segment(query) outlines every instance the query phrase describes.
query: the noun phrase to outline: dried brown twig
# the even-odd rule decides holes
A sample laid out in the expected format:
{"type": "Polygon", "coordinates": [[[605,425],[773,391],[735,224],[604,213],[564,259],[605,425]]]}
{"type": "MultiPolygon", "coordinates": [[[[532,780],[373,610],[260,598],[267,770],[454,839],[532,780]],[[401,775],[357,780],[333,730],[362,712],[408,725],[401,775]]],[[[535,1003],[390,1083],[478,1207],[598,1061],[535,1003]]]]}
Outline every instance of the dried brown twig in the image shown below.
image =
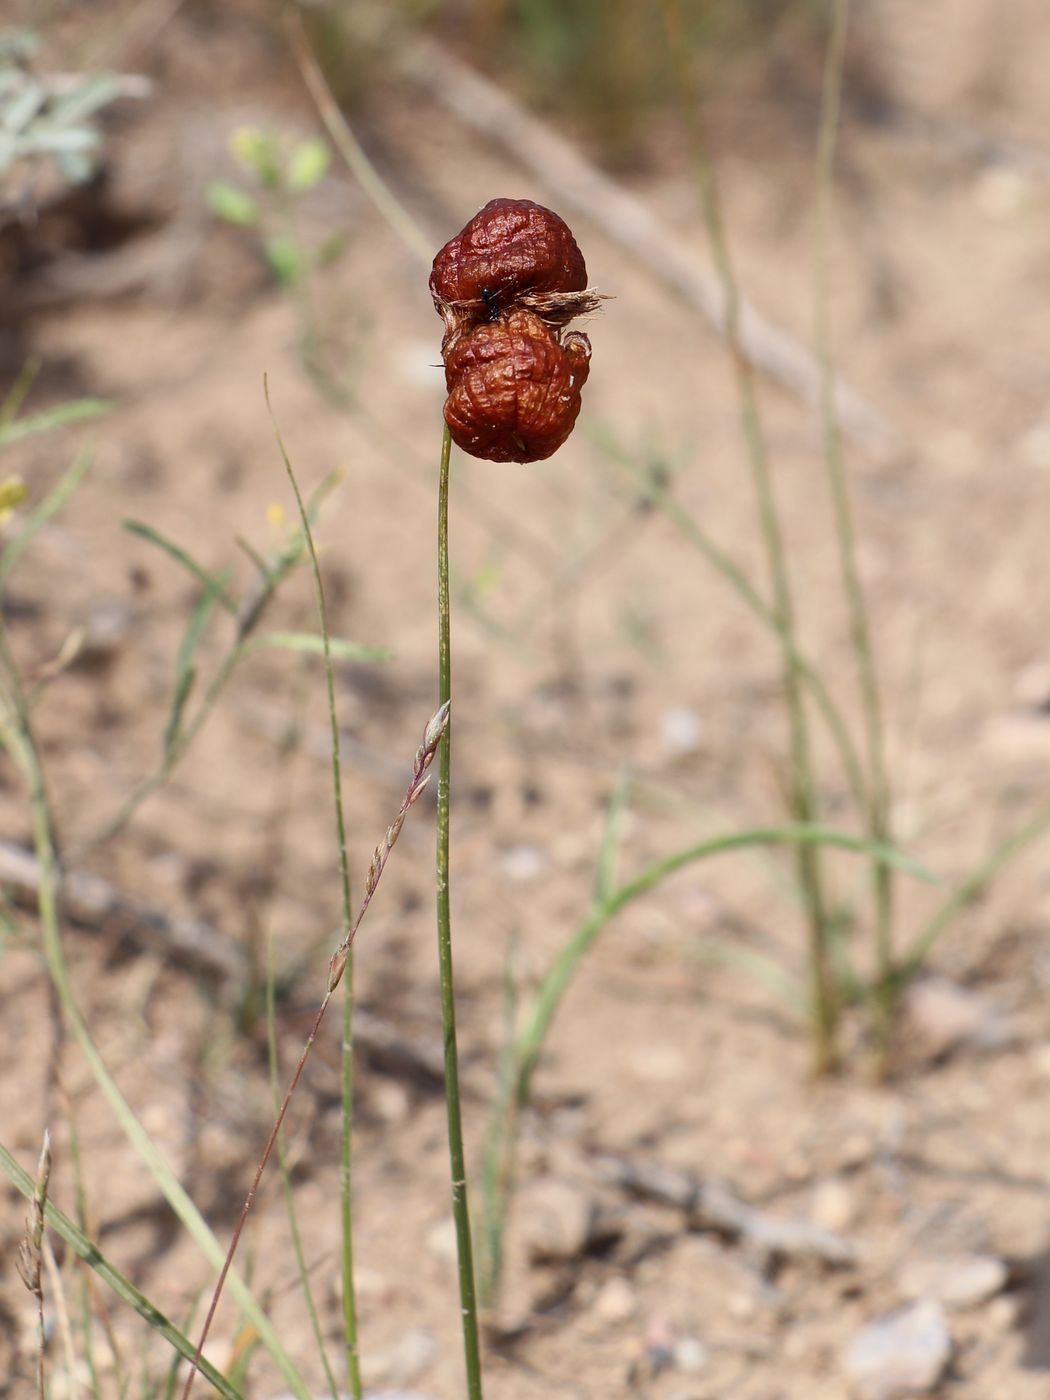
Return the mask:
{"type": "Polygon", "coordinates": [[[396,817],[375,849],[366,879],[364,896],[356,915],[330,960],[325,994],[274,1122],[247,1195],[213,1293],[182,1394],[182,1400],[189,1400],[201,1356],[247,1219],[294,1094],[316,1040],[327,1009],[345,971],[355,936],[367,911],[408,813],[428,785],[432,763],[448,724],[450,707],[446,702],[429,720],[414,760],[412,776],[396,817]]]}
{"type": "Polygon", "coordinates": [[[44,1221],[52,1164],[51,1140],[49,1131],[45,1130],[30,1213],[26,1221],[23,1239],[19,1246],[16,1264],[23,1283],[37,1302],[37,1383],[40,1400],[46,1400],[44,1364],[46,1338],[44,1314],[43,1271],[44,1239],[44,1221]]]}
{"type": "Polygon", "coordinates": [[[846,1267],[856,1261],[856,1250],[848,1240],[802,1218],[777,1218],[746,1204],[721,1185],[702,1182],[687,1173],[611,1155],[596,1158],[591,1165],[599,1179],[622,1190],[679,1209],[694,1228],[707,1229],[739,1239],[766,1258],[809,1258],[834,1267],[846,1267]]]}

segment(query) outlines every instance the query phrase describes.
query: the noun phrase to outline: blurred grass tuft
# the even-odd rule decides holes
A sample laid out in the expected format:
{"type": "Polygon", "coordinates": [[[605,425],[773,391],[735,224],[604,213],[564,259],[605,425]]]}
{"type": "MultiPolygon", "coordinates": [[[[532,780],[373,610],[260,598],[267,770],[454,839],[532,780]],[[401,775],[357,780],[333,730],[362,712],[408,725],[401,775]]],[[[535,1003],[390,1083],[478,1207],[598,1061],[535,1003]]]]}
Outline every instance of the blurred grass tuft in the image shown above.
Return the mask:
{"type": "MultiPolygon", "coordinates": [[[[675,101],[664,38],[661,5],[625,0],[468,0],[396,0],[374,18],[386,34],[382,40],[369,19],[370,37],[395,48],[399,34],[418,27],[449,45],[456,53],[519,97],[530,108],[568,126],[612,168],[628,169],[648,163],[677,127],[675,101]]],[[[725,93],[766,98],[791,109],[815,128],[822,62],[828,35],[828,9],[820,0],[683,0],[681,10],[684,39],[698,86],[709,100],[725,93]]],[[[342,0],[303,12],[311,43],[338,101],[352,111],[377,81],[374,59],[359,39],[363,18],[342,0]]],[[[863,93],[879,87],[862,39],[853,45],[848,66],[861,70],[854,88],[863,93]]]]}

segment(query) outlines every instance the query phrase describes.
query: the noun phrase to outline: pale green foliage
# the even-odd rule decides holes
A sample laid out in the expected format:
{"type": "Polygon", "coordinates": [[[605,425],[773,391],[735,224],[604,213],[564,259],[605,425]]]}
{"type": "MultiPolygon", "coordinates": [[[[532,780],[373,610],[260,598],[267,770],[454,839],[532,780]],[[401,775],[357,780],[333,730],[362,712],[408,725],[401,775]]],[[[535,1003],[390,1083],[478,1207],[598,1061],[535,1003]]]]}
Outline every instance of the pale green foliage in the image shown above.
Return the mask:
{"type": "Polygon", "coordinates": [[[230,138],[230,150],[252,189],[224,180],[211,181],[205,194],[212,210],[219,218],[232,225],[259,230],[261,251],[274,280],[290,288],[300,285],[313,267],[329,264],[343,247],[342,240],[325,242],[319,251],[308,250],[295,225],[295,203],[314,189],[326,175],[330,161],[328,144],[316,137],[295,143],[278,134],[253,127],[238,128],[230,138]]]}
{"type": "Polygon", "coordinates": [[[48,76],[34,72],[30,65],[38,49],[37,37],[30,31],[9,31],[0,33],[0,176],[5,176],[24,162],[30,179],[33,165],[52,160],[63,178],[72,184],[89,179],[95,170],[102,137],[90,119],[122,93],[122,81],[114,74],[48,76]]]}

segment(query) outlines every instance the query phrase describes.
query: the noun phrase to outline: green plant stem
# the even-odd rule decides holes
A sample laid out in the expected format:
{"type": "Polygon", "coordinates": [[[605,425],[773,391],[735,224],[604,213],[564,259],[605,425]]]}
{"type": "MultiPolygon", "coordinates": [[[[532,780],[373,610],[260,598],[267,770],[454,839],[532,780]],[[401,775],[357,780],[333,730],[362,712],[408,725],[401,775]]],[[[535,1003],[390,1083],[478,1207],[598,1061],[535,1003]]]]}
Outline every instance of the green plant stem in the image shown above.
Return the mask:
{"type": "Polygon", "coordinates": [[[966,905],[981,895],[1002,868],[1024,849],[1050,828],[1050,804],[1043,804],[1023,825],[1003,839],[979,865],[948,895],[934,914],[923,927],[894,969],[897,996],[921,970],[938,940],[966,905]]]}
{"type": "MultiPolygon", "coordinates": [[[[821,371],[820,400],[824,451],[835,522],[844,597],[848,611],[850,638],[857,665],[863,709],[868,769],[867,798],[864,808],[868,833],[873,843],[892,844],[891,793],[886,759],[882,704],[866,602],[857,563],[855,534],[841,429],[836,406],[828,278],[833,188],[833,166],[839,119],[850,0],[832,0],[832,25],[825,68],[816,173],[815,306],[817,353],[821,371]]],[[[876,981],[872,992],[876,1040],[881,1057],[888,1053],[896,999],[895,956],[893,942],[894,889],[892,868],[876,857],[874,864],[876,981]]]]}
{"type": "MultiPolygon", "coordinates": [[[[161,1313],[156,1307],[105,1258],[95,1244],[62,1212],[49,1199],[44,1206],[44,1216],[48,1227],[64,1241],[119,1297],[136,1311],[158,1335],[162,1336],[183,1358],[192,1358],[194,1351],[193,1343],[161,1313]]],[[[35,1186],[34,1180],[4,1146],[0,1143],[0,1169],[24,1197],[32,1201],[35,1186]]],[[[239,1392],[207,1361],[201,1360],[200,1371],[225,1400],[243,1400],[239,1392]]]]}
{"type": "MultiPolygon", "coordinates": [[[[777,617],[781,628],[784,694],[788,715],[791,759],[789,807],[800,824],[816,821],[818,809],[808,722],[805,710],[795,634],[793,600],[777,504],[773,490],[767,449],[758,409],[754,373],[740,346],[738,319],[738,291],[722,226],[714,180],[704,155],[700,163],[705,219],[726,298],[726,334],[740,398],[743,426],[777,617]]],[[[801,843],[796,858],[809,929],[810,1009],[814,1073],[821,1074],[833,1069],[837,1058],[838,1001],[828,946],[828,918],[818,846],[801,843]]]]}
{"type": "Polygon", "coordinates": [[[760,595],[742,570],[708,533],[702,529],[666,488],[645,474],[607,432],[596,432],[592,425],[590,434],[608,456],[629,475],[645,493],[645,500],[655,503],[683,535],[691,542],[757,618],[770,628],[788,651],[826,724],[830,735],[838,749],[846,777],[855,800],[863,809],[867,800],[867,784],[861,761],[840,710],[836,705],[815,665],[800,651],[795,638],[786,633],[777,614],[760,595]]]}
{"type": "Polygon", "coordinates": [[[290,10],[287,14],[287,29],[301,74],[332,142],[367,196],[384,219],[405,245],[425,266],[429,265],[433,254],[430,244],[414,219],[392,192],[367,156],[332,96],[322,72],[309,47],[301,17],[290,10]]]}
{"type": "MultiPolygon", "coordinates": [[[[451,743],[451,719],[440,748],[437,806],[437,851],[436,870],[438,950],[444,1049],[445,1082],[453,1209],[457,1246],[459,1286],[469,1400],[482,1400],[482,1385],[476,1293],[461,1113],[456,1035],[449,878],[451,743]]],[[[452,438],[446,425],[443,434],[439,478],[438,511],[438,585],[439,697],[442,707],[451,703],[450,601],[448,535],[449,471],[452,438]]]]}
{"type": "MultiPolygon", "coordinates": [[[[3,626],[0,622],[0,661],[11,692],[8,714],[0,711],[0,739],[10,748],[24,774],[29,791],[35,853],[39,868],[38,910],[45,961],[66,1021],[90,1067],[92,1074],[137,1155],[152,1174],[167,1203],[213,1267],[223,1265],[224,1253],[203,1217],[124,1099],[97,1049],[74,996],[60,936],[58,900],[59,875],[44,776],[32,737],[22,690],[3,626]]],[[[241,1277],[231,1271],[229,1284],[238,1304],[274,1360],[297,1400],[310,1400],[309,1391],[273,1327],[241,1277]]],[[[98,1268],[90,1254],[81,1255],[98,1268]]]]}
{"type": "MultiPolygon", "coordinates": [[[[345,961],[343,1035],[341,1055],[341,1089],[342,1105],[340,1199],[343,1324],[347,1371],[354,1400],[362,1400],[363,1390],[360,1368],[356,1298],[354,1279],[352,1228],[353,1021],[353,951],[347,941],[345,961]]],[[[344,940],[352,939],[353,917],[348,863],[346,830],[342,794],[341,751],[327,610],[318,557],[310,525],[310,517],[281,435],[273,418],[267,383],[264,379],[264,391],[277,442],[296,501],[303,535],[310,558],[323,645],[331,746],[331,765],[339,860],[344,940]]]]}
{"type": "MultiPolygon", "coordinates": [[[[789,787],[791,813],[802,824],[816,821],[818,810],[814,769],[795,634],[793,599],[777,505],[773,490],[768,453],[758,407],[754,372],[740,342],[739,291],[722,222],[716,179],[709,160],[702,120],[695,103],[689,101],[689,76],[684,64],[689,51],[683,37],[678,0],[663,0],[671,51],[690,124],[699,172],[702,213],[724,299],[724,332],[739,397],[743,430],[781,639],[784,693],[789,725],[790,768],[789,787]]],[[[805,843],[798,848],[798,870],[809,930],[810,1015],[814,1073],[821,1074],[833,1069],[837,1058],[838,998],[829,950],[829,926],[819,849],[805,843]]]]}
{"type": "Polygon", "coordinates": [[[482,1157],[482,1192],[483,1250],[479,1275],[479,1295],[482,1309],[492,1309],[496,1303],[503,1266],[503,1245],[504,1225],[513,1191],[519,1111],[517,1084],[515,1029],[517,1007],[517,980],[514,967],[515,951],[512,943],[505,970],[504,1019],[504,1040],[497,1073],[497,1087],[482,1157]]]}
{"type": "MultiPolygon", "coordinates": [[[[871,855],[871,842],[823,826],[799,824],[737,832],[709,839],[652,862],[641,873],[596,905],[567,941],[540,985],[529,1020],[517,1041],[519,1101],[527,1101],[531,1077],[555,1013],[579,961],[611,919],[618,915],[624,908],[683,867],[712,856],[743,848],[791,845],[796,847],[827,846],[871,855]]],[[[878,853],[880,857],[924,880],[932,879],[929,873],[905,855],[883,848],[878,853]]]]}
{"type": "MultiPolygon", "coordinates": [[[[502,1060],[497,1094],[484,1151],[486,1269],[483,1279],[486,1305],[498,1295],[505,1223],[514,1189],[516,1145],[521,1115],[529,1100],[533,1075],[556,1012],[585,954],[612,920],[629,905],[685,866],[727,852],[747,848],[808,844],[825,845],[872,857],[876,852],[868,840],[825,827],[797,825],[754,829],[713,837],[651,862],[637,877],[613,889],[611,868],[619,816],[617,794],[610,805],[593,908],[564,944],[539,985],[526,1022],[502,1060]]],[[[927,883],[938,883],[930,872],[900,851],[885,849],[876,853],[895,867],[927,883]]],[[[736,957],[736,963],[751,961],[751,972],[761,971],[764,982],[775,972],[763,960],[736,957]]],[[[1043,822],[1050,824],[1050,807],[1043,822]]]]}

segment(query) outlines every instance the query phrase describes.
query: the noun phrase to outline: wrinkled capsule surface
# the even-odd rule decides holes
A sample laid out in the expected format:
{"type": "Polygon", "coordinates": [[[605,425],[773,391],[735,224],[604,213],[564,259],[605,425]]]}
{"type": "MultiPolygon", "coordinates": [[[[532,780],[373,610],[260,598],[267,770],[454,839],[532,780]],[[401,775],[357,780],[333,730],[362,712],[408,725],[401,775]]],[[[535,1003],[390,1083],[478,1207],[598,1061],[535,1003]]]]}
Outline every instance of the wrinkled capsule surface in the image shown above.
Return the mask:
{"type": "Polygon", "coordinates": [[[520,307],[490,322],[484,322],[459,334],[448,348],[445,370],[448,395],[443,415],[457,446],[471,455],[491,461],[533,462],[553,455],[571,433],[581,407],[580,390],[588,375],[591,349],[587,336],[573,331],[561,342],[555,332],[533,313],[520,307]]]}
{"type": "Polygon", "coordinates": [[[517,298],[527,293],[580,292],[588,286],[585,260],[567,224],[554,212],[527,199],[494,198],[435,256],[429,287],[436,303],[476,303],[479,320],[492,310],[511,306],[517,298]]]}

